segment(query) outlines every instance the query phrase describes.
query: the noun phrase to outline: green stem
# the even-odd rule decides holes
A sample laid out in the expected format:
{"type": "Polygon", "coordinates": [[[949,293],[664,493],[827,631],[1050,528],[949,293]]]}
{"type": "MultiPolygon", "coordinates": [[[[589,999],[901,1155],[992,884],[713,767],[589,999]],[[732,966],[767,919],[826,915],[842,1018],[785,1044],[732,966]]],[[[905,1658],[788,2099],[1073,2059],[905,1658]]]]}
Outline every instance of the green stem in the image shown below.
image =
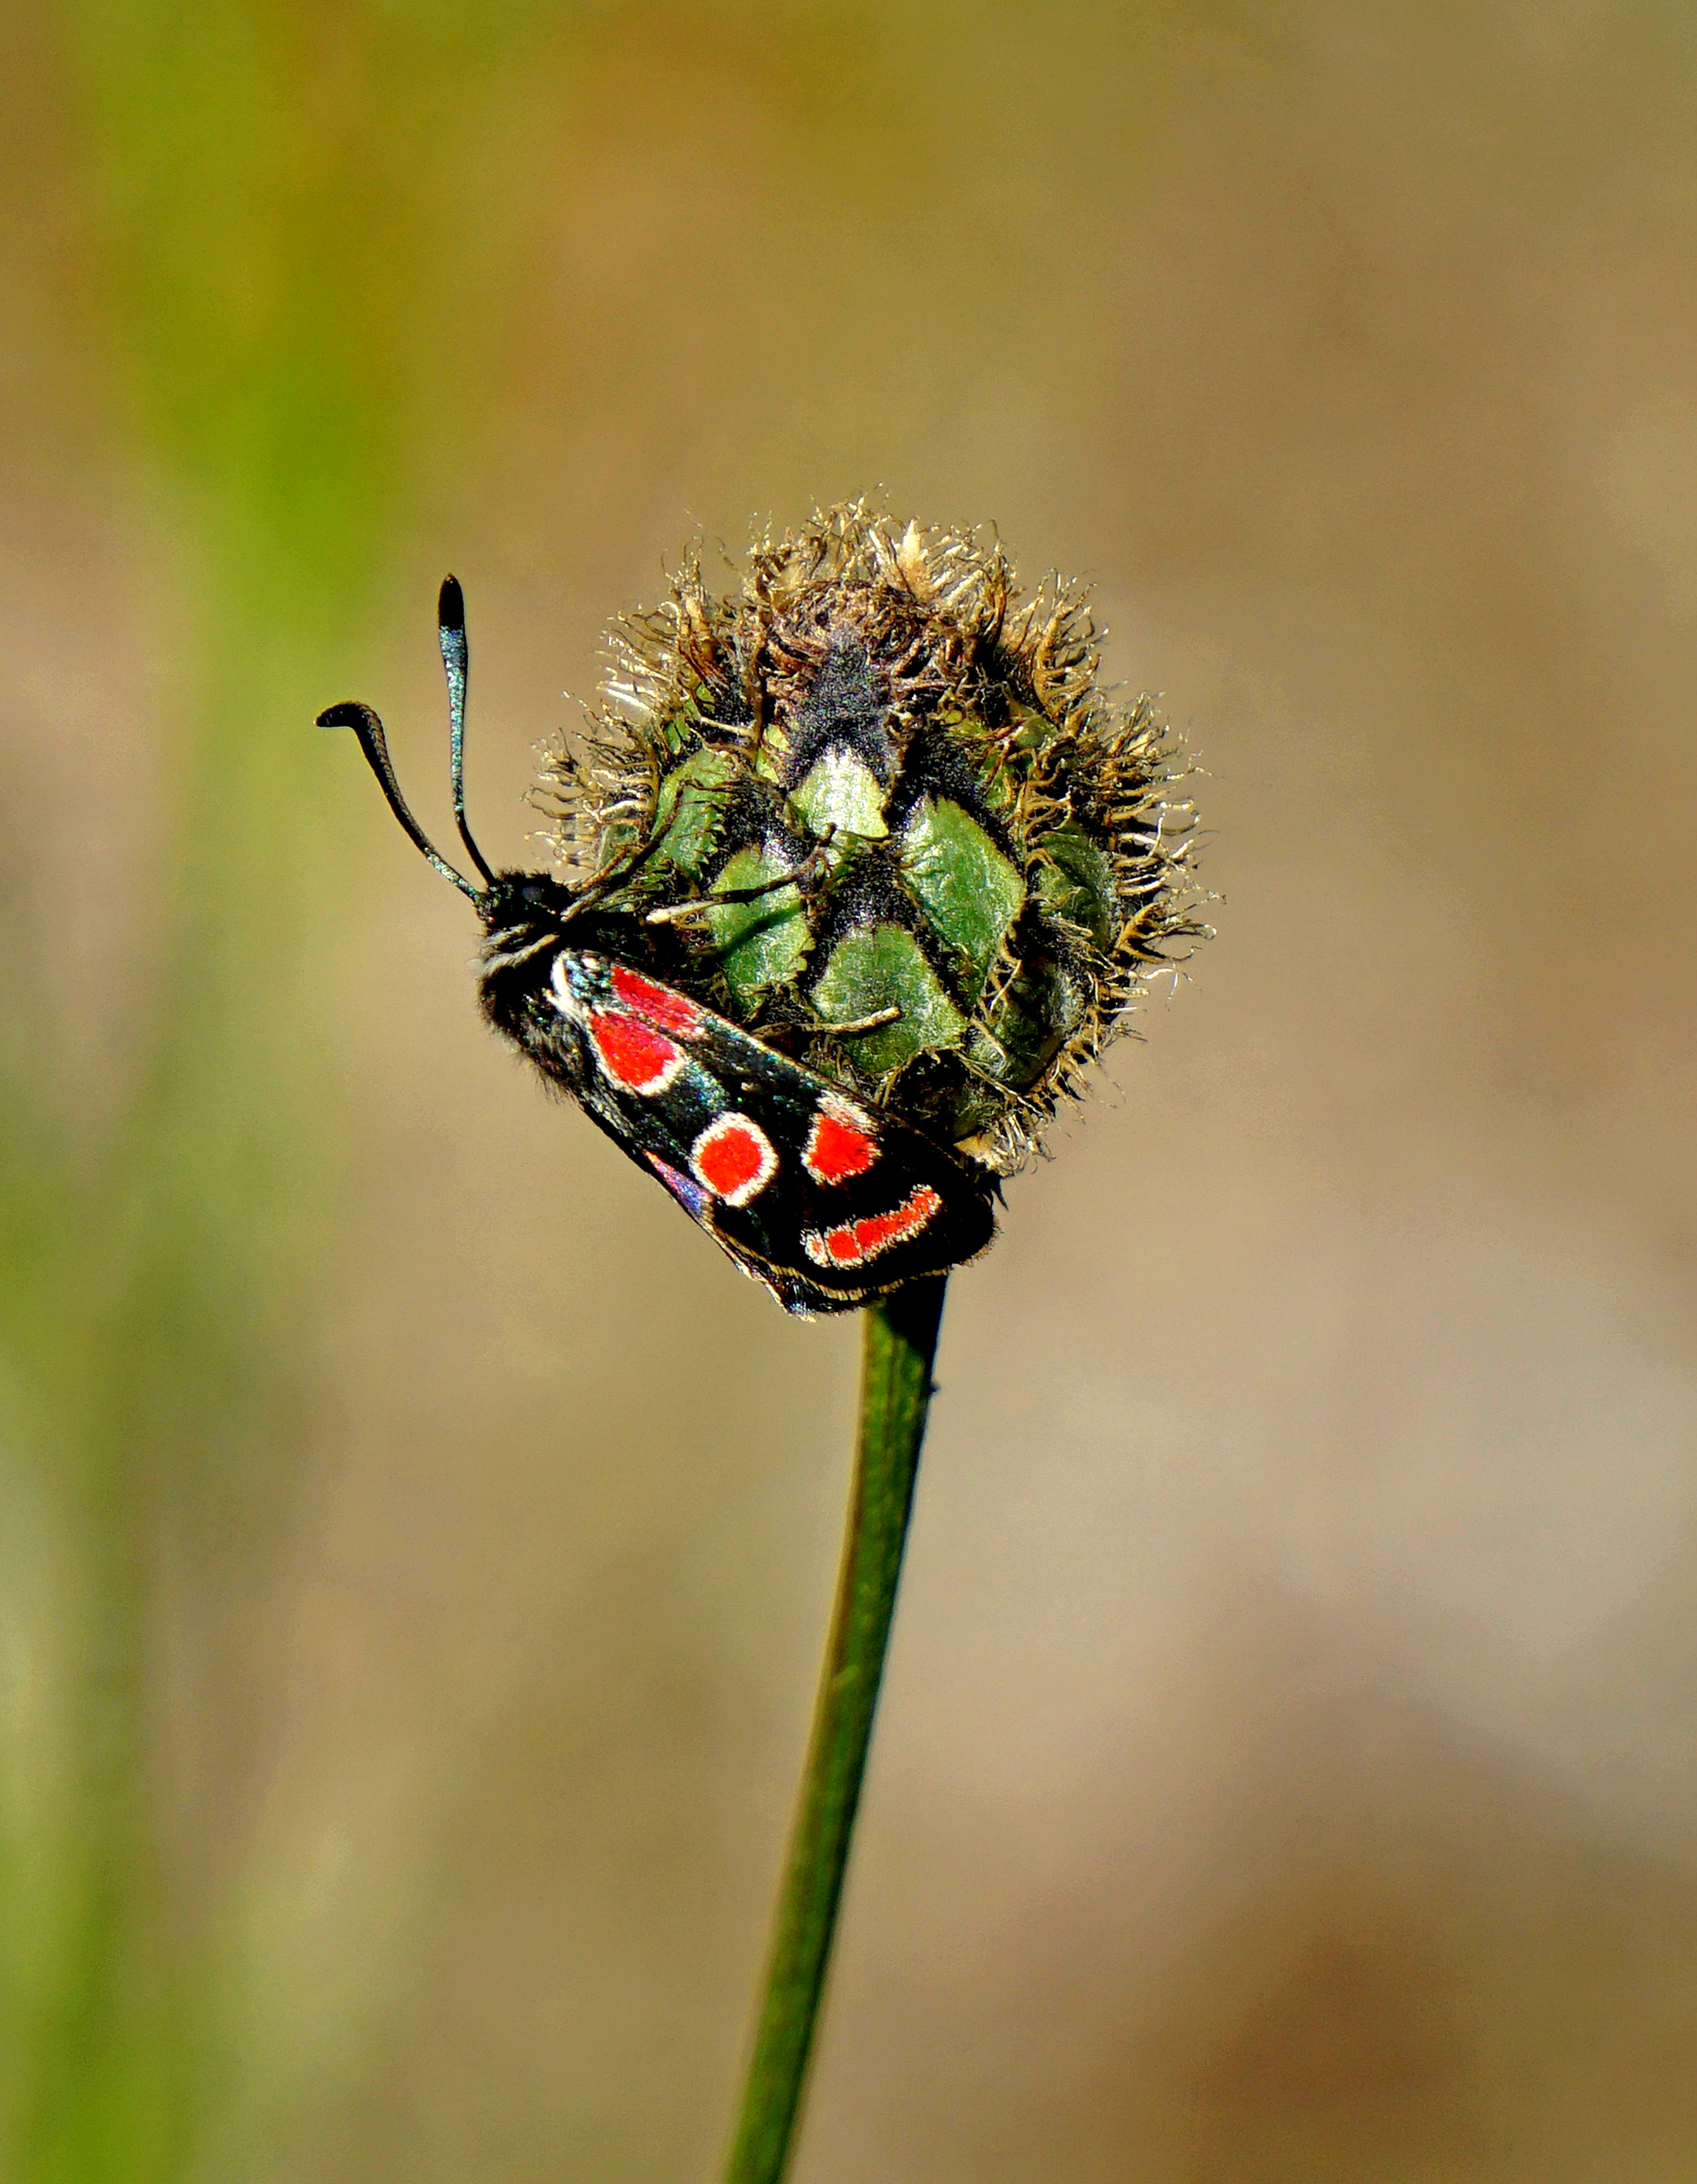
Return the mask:
{"type": "Polygon", "coordinates": [[[832,1942],[886,1653],[932,1385],[931,1372],[947,1283],[941,1276],[913,1284],[866,1308],[857,1474],[833,1622],[737,2129],[725,2184],[779,2184],[788,2164],[832,1942]]]}

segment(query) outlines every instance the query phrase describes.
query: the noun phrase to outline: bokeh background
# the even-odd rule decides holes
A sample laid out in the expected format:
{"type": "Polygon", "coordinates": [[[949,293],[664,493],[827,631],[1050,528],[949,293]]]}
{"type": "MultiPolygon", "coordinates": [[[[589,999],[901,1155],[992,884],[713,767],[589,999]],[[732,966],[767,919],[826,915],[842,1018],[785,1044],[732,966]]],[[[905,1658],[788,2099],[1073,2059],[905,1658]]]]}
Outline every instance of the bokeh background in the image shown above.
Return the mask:
{"type": "Polygon", "coordinates": [[[742,0],[8,0],[1,191],[0,1296],[0,2173],[23,2184],[679,2184],[710,2176],[726,2130],[831,1591],[853,1413],[855,1329],[791,1324],[476,1024],[470,914],[398,837],[351,744],[309,723],[344,695],[378,703],[426,823],[447,823],[434,586],[457,570],[473,617],[473,811],[492,853],[526,855],[531,753],[596,686],[602,621],[659,590],[667,557],[865,491],[904,517],[996,524],[1022,566],[1093,577],[1116,680],[1160,691],[1196,754],[1217,935],[1010,1201],[998,1251],[954,1284],[910,1568],[796,2184],[1550,2184],[1697,2174],[1697,1175],[1691,1152],[1697,641],[1697,26],[1672,0],[1105,4],[742,0]]]}

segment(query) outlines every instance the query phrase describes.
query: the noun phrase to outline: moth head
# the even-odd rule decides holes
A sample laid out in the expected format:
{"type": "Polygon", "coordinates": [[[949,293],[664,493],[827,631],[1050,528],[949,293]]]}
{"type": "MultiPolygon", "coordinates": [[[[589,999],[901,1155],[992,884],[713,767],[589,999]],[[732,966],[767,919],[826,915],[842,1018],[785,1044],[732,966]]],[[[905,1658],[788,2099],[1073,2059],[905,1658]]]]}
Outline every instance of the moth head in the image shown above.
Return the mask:
{"type": "Polygon", "coordinates": [[[487,889],[479,895],[476,904],[484,924],[483,975],[486,979],[531,960],[555,944],[582,901],[581,893],[540,872],[513,872],[497,874],[487,889]]]}

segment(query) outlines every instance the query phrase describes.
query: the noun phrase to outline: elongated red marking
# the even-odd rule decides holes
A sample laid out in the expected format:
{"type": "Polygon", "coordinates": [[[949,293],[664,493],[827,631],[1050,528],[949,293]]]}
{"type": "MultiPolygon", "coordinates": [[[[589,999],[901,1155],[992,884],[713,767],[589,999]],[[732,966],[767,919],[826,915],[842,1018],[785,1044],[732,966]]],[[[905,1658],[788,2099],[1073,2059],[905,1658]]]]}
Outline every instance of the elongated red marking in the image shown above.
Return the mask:
{"type": "Polygon", "coordinates": [[[654,982],[622,965],[613,965],[610,982],[616,999],[650,1027],[687,1039],[698,1035],[702,1028],[702,1012],[694,1003],[679,993],[654,982]]]}
{"type": "Polygon", "coordinates": [[[921,1184],[899,1207],[822,1232],[805,1231],[801,1240],[808,1256],[823,1268],[857,1266],[921,1232],[942,1209],[943,1202],[937,1191],[921,1184]]]}
{"type": "Polygon", "coordinates": [[[825,1096],[815,1115],[803,1156],[805,1168],[816,1181],[828,1185],[841,1183],[867,1171],[879,1157],[879,1149],[869,1123],[850,1103],[832,1095],[825,1096]]]}
{"type": "Polygon", "coordinates": [[[766,1185],[778,1168],[778,1156],[765,1133],[749,1117],[735,1112],[721,1116],[697,1138],[691,1153],[691,1167],[699,1181],[715,1195],[733,1206],[745,1206],[766,1185]]]}
{"type": "Polygon", "coordinates": [[[613,1081],[646,1096],[654,1096],[666,1089],[676,1076],[685,1057],[676,1042],[634,1018],[610,1011],[596,1011],[590,1017],[588,1028],[601,1067],[613,1081]]]}

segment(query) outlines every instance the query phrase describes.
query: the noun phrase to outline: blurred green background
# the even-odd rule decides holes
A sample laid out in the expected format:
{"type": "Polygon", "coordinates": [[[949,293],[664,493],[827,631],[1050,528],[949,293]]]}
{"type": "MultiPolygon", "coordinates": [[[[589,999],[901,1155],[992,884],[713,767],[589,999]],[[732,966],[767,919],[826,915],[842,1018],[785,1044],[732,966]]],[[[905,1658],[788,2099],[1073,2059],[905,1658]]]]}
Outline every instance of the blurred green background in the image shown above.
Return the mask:
{"type": "Polygon", "coordinates": [[[472,919],[396,833],[351,744],[309,725],[331,699],[376,702],[426,822],[446,823],[434,585],[454,568],[473,618],[473,814],[492,854],[525,856],[531,752],[597,683],[601,622],[659,589],[662,558],[863,491],[929,521],[994,521],[1031,579],[1052,564],[1095,579],[1114,677],[1160,691],[1198,754],[1219,937],[1010,1201],[998,1251],[954,1284],[915,1543],[797,2184],[1505,2184],[1697,2174],[1697,1173],[1691,1156],[1697,651],[1697,34],[1688,8],[1616,0],[1111,6],[427,0],[16,0],[3,10],[0,1097],[0,2174],[21,2184],[670,2184],[709,2176],[726,2127],[827,1607],[847,1469],[856,1330],[793,1325],[481,1031],[471,1010],[472,919]]]}

